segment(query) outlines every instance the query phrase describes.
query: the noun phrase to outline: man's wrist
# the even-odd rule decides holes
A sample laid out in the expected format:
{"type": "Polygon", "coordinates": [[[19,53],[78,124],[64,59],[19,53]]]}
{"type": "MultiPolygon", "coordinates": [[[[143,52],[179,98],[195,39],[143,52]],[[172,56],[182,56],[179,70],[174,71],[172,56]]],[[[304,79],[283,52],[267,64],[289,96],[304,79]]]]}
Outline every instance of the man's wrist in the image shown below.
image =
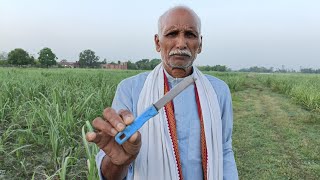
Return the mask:
{"type": "Polygon", "coordinates": [[[112,180],[110,179],[119,180],[117,179],[121,180],[125,178],[127,174],[129,165],[117,165],[113,163],[112,162],[110,158],[106,154],[102,160],[102,161],[100,169],[101,169],[101,173],[104,179],[107,180],[112,180]]]}

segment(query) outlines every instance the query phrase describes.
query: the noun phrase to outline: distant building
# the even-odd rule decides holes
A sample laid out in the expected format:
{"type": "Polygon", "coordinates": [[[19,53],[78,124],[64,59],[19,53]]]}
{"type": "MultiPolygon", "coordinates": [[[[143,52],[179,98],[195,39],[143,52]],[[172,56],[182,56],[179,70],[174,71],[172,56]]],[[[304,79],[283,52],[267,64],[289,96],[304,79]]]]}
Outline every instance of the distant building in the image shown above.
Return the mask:
{"type": "Polygon", "coordinates": [[[68,61],[64,59],[62,60],[58,63],[58,64],[66,68],[78,68],[79,66],[79,65],[78,61],[74,62],[68,62],[68,61]]]}
{"type": "Polygon", "coordinates": [[[101,67],[105,69],[118,69],[125,70],[129,69],[127,67],[127,62],[122,62],[119,64],[112,63],[106,64],[102,64],[101,67]]]}

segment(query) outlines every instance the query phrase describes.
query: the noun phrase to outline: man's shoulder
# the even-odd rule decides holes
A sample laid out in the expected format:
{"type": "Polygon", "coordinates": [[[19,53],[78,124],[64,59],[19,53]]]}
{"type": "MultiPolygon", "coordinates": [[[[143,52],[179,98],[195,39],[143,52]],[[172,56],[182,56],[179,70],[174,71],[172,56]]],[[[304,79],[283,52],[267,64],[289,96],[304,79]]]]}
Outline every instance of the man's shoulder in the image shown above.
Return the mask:
{"type": "Polygon", "coordinates": [[[229,88],[227,84],[222,80],[216,77],[211,75],[205,74],[205,75],[216,91],[217,90],[229,90],[229,88]]]}
{"type": "Polygon", "coordinates": [[[205,74],[205,75],[213,87],[215,92],[216,92],[219,102],[222,103],[229,99],[230,99],[231,95],[229,87],[224,81],[214,76],[205,74]]]}

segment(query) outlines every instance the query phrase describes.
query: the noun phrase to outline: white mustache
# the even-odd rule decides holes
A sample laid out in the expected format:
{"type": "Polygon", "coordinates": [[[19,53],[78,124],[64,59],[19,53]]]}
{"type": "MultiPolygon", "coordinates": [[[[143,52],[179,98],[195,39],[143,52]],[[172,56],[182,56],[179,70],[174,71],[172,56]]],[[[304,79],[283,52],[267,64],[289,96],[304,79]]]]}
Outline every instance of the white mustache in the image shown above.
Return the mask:
{"type": "Polygon", "coordinates": [[[190,51],[185,49],[186,50],[182,50],[176,49],[178,50],[173,50],[169,52],[169,56],[176,55],[188,56],[191,57],[192,55],[190,51]]]}

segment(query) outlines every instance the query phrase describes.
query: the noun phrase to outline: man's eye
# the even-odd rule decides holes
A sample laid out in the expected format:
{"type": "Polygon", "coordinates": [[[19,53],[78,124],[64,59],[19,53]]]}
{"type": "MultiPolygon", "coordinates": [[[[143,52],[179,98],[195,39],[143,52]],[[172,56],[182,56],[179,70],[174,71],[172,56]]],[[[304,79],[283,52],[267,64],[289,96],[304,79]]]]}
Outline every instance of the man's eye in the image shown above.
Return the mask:
{"type": "Polygon", "coordinates": [[[171,32],[169,33],[165,36],[172,37],[173,37],[177,35],[177,33],[175,32],[171,32]]]}
{"type": "Polygon", "coordinates": [[[197,37],[194,33],[188,32],[187,31],[186,36],[190,38],[194,38],[197,37]]]}

